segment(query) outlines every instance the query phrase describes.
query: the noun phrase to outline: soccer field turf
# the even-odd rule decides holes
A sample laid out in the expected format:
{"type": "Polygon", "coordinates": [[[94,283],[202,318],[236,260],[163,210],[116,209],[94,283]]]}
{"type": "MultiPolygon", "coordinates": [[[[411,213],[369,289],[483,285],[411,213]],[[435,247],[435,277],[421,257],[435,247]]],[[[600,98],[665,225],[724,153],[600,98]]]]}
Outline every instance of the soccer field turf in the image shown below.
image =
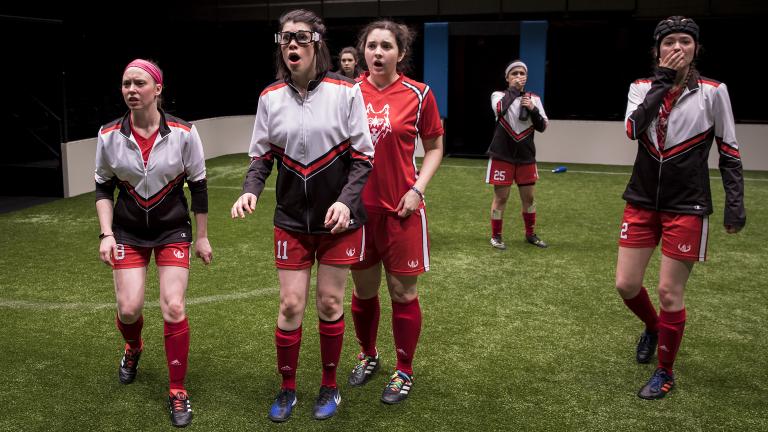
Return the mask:
{"type": "MultiPolygon", "coordinates": [[[[689,320],[676,365],[677,387],[662,401],[644,401],[634,395],[656,366],[635,364],[634,347],[643,325],[624,307],[614,287],[617,240],[629,167],[570,165],[567,173],[551,174],[552,164],[539,164],[541,178],[537,186],[537,232],[551,247],[542,250],[524,243],[519,200],[514,190],[505,214],[504,236],[509,248],[501,252],[489,246],[491,187],[483,183],[486,161],[446,158],[426,192],[431,244],[431,271],[419,279],[419,292],[425,321],[414,364],[416,382],[407,402],[389,407],[378,401],[395,361],[392,344],[389,297],[383,288],[379,344],[383,368],[363,389],[345,385],[357,351],[349,306],[351,281],[345,303],[347,330],[338,374],[342,400],[338,415],[321,423],[310,418],[320,382],[320,357],[314,301],[308,301],[298,373],[298,404],[288,424],[273,425],[265,415],[281,381],[275,367],[274,330],[278,305],[278,286],[273,256],[272,222],[275,200],[273,174],[254,214],[243,220],[230,220],[229,209],[238,196],[248,161],[244,154],[208,160],[209,196],[209,234],[215,257],[211,267],[194,260],[187,299],[192,338],[187,385],[194,409],[194,430],[357,430],[374,431],[643,430],[768,430],[768,303],[766,269],[768,234],[768,172],[745,172],[747,227],[738,235],[726,235],[722,227],[723,191],[718,171],[711,171],[715,212],[710,219],[709,262],[695,266],[685,293],[689,320]]],[[[145,349],[135,383],[119,385],[116,372],[123,345],[114,324],[115,304],[111,271],[98,260],[98,225],[92,193],[0,216],[0,431],[63,430],[168,430],[170,426],[165,407],[167,378],[155,266],[150,266],[144,329],[145,349]]],[[[659,252],[651,260],[645,281],[655,305],[659,252]]]]}

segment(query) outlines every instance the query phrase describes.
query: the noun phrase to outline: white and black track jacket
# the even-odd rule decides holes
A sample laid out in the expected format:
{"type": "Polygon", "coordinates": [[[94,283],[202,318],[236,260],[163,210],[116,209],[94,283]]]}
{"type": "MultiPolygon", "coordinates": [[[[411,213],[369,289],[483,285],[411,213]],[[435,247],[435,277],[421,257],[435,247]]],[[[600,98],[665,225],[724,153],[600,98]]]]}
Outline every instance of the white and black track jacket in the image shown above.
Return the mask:
{"type": "Polygon", "coordinates": [[[188,242],[192,240],[191,224],[187,202],[183,188],[186,180],[191,193],[193,211],[197,213],[208,213],[208,205],[206,171],[202,143],[195,126],[161,111],[160,129],[145,167],[140,148],[132,135],[130,125],[130,113],[103,126],[98,135],[95,176],[96,188],[96,200],[106,199],[113,200],[115,187],[120,190],[114,207],[113,230],[117,243],[148,247],[177,242],[188,242]]]}
{"type": "Polygon", "coordinates": [[[631,177],[623,196],[627,202],[645,208],[676,213],[706,215],[713,213],[709,174],[707,162],[712,142],[716,140],[719,153],[719,167],[725,191],[724,224],[741,227],[745,225],[746,217],[743,199],[744,189],[742,166],[728,91],[726,85],[693,73],[669,114],[664,149],[659,148],[655,131],[660,107],[667,92],[673,87],[676,71],[668,68],[657,68],[653,77],[636,81],[630,85],[625,121],[626,132],[629,138],[638,141],[638,150],[631,177]]]}
{"type": "Polygon", "coordinates": [[[521,107],[521,95],[518,89],[511,87],[504,91],[493,92],[491,96],[491,103],[496,119],[495,131],[487,153],[493,158],[502,160],[512,163],[534,163],[536,152],[534,141],[534,131],[542,132],[546,129],[548,120],[539,96],[533,93],[529,93],[535,109],[530,111],[528,119],[524,120],[519,119],[521,107]]]}
{"type": "Polygon", "coordinates": [[[361,192],[372,168],[374,148],[371,141],[365,108],[359,84],[343,76],[329,72],[310,82],[305,97],[290,82],[279,81],[268,86],[260,95],[249,153],[252,159],[242,190],[259,196],[263,190],[266,178],[270,175],[275,159],[279,162],[276,189],[277,203],[274,219],[275,226],[291,231],[314,234],[326,234],[330,231],[324,227],[324,218],[329,207],[337,201],[345,204],[351,211],[351,229],[360,228],[367,218],[361,199],[361,192]]]}

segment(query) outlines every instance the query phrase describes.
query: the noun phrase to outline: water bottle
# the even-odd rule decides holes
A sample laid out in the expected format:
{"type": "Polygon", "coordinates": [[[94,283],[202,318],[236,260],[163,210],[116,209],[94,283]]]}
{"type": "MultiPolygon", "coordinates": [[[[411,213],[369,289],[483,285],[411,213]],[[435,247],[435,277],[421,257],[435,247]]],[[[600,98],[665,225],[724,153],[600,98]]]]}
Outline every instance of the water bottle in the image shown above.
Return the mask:
{"type": "MultiPolygon", "coordinates": [[[[520,108],[519,117],[518,117],[520,121],[527,121],[529,117],[529,110],[521,104],[520,108]]],[[[521,98],[526,95],[525,91],[526,90],[522,89],[520,94],[521,98]]]]}
{"type": "Polygon", "coordinates": [[[559,166],[553,169],[552,168],[552,173],[563,173],[567,171],[567,167],[565,166],[559,166]]]}

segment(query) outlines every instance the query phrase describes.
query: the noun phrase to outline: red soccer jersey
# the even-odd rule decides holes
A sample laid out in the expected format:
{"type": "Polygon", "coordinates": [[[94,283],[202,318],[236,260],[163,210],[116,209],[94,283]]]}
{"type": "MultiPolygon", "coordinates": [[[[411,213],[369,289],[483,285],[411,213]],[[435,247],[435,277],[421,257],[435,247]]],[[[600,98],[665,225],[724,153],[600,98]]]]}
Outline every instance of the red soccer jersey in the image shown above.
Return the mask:
{"type": "Polygon", "coordinates": [[[362,197],[366,210],[373,212],[394,212],[403,196],[413,185],[417,178],[415,155],[417,134],[424,140],[434,138],[444,134],[438,109],[434,96],[427,85],[410,79],[402,75],[393,83],[381,91],[368,81],[367,72],[361,82],[361,88],[366,109],[371,137],[375,149],[373,169],[363,190],[362,197]]]}
{"type": "Polygon", "coordinates": [[[148,158],[154,144],[159,131],[159,128],[152,134],[149,137],[145,138],[138,133],[131,124],[131,131],[133,136],[140,148],[145,167],[147,166],[148,158]]]}

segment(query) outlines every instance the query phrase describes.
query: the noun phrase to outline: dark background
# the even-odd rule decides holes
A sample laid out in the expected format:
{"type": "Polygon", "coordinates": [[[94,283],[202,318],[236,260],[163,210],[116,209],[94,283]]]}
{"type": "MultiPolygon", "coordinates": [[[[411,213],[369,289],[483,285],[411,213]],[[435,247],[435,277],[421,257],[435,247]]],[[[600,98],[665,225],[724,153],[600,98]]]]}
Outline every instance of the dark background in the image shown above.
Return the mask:
{"type": "MultiPolygon", "coordinates": [[[[551,119],[622,120],[630,81],[651,74],[652,30],[659,19],[678,13],[694,18],[700,26],[702,51],[699,63],[701,74],[727,83],[737,123],[768,123],[768,91],[760,82],[760,58],[767,39],[764,28],[768,5],[762,1],[562,0],[515,1],[503,0],[449,0],[345,2],[329,0],[302,4],[270,1],[198,0],[190,1],[170,0],[141,3],[111,3],[96,5],[31,1],[0,5],[2,103],[0,107],[2,157],[0,164],[0,195],[33,195],[62,196],[60,143],[95,136],[100,126],[126,112],[120,91],[121,70],[137,56],[156,60],[165,72],[165,109],[186,120],[255,113],[259,91],[274,80],[274,33],[278,16],[287,9],[303,6],[323,14],[329,31],[327,42],[335,55],[342,46],[354,44],[360,27],[381,15],[409,24],[419,33],[413,48],[413,79],[422,80],[423,22],[493,22],[543,19],[549,21],[545,105],[551,119]]],[[[449,154],[482,154],[487,147],[494,123],[488,100],[491,92],[504,87],[503,67],[518,55],[519,35],[451,34],[449,41],[449,113],[446,122],[446,149],[449,154]]]]}

